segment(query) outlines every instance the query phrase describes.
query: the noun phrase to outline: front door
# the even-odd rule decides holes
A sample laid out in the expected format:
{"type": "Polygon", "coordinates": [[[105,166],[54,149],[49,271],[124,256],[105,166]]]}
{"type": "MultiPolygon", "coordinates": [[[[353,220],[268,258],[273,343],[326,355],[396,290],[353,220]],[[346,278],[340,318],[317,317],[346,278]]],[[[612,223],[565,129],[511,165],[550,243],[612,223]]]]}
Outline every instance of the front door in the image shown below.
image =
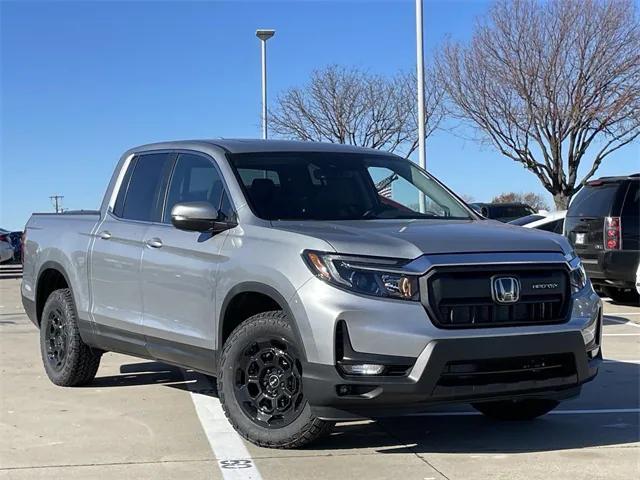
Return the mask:
{"type": "Polygon", "coordinates": [[[142,259],[142,291],[144,308],[143,317],[143,330],[147,338],[149,352],[156,358],[210,372],[214,367],[215,324],[215,296],[218,266],[226,259],[219,254],[228,232],[215,234],[183,231],[175,228],[171,223],[171,208],[179,202],[207,201],[220,210],[223,198],[224,188],[219,171],[211,158],[200,154],[183,153],[179,155],[170,181],[161,224],[151,225],[146,231],[142,259]]]}

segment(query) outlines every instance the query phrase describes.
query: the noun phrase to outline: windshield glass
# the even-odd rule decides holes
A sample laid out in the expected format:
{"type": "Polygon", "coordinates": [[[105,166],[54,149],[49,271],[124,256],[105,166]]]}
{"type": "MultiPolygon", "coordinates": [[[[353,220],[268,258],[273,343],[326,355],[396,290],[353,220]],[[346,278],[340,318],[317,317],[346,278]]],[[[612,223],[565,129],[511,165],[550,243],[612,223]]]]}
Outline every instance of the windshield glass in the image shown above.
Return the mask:
{"type": "Polygon", "coordinates": [[[302,152],[229,154],[229,160],[244,188],[245,194],[255,214],[261,218],[271,220],[343,220],[366,219],[416,219],[421,218],[466,219],[471,218],[464,206],[433,179],[415,166],[412,162],[391,157],[361,154],[302,152]],[[420,193],[424,199],[424,208],[420,208],[420,193]]]}

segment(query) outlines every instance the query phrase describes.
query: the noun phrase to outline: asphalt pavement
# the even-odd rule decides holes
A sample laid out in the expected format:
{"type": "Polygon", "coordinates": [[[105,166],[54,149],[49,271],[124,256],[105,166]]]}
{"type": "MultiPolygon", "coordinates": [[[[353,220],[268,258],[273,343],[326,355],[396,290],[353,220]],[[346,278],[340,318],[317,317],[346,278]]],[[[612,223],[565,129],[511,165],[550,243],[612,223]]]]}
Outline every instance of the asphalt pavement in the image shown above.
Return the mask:
{"type": "Polygon", "coordinates": [[[332,436],[301,450],[275,450],[258,448],[242,440],[224,419],[213,379],[156,362],[110,353],[104,355],[96,381],[84,388],[60,388],[48,382],[39,355],[38,332],[25,315],[19,300],[19,279],[0,279],[0,479],[209,479],[369,479],[435,480],[598,479],[635,480],[640,477],[640,308],[613,304],[606,300],[603,346],[605,361],[596,380],[586,385],[580,398],[566,402],[550,414],[532,422],[499,423],[487,419],[466,406],[440,407],[422,415],[338,424],[332,436]]]}

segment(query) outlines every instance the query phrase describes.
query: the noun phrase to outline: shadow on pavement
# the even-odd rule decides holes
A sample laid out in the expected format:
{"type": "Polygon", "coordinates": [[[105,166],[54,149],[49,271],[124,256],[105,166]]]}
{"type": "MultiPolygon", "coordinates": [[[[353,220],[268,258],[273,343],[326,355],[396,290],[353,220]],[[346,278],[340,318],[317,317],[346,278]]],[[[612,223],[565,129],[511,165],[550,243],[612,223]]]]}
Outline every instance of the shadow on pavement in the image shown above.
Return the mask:
{"type": "MultiPolygon", "coordinates": [[[[434,412],[450,411],[454,415],[440,416],[419,416],[384,418],[371,422],[344,423],[336,426],[332,435],[305,448],[311,451],[375,448],[382,453],[510,453],[547,451],[629,444],[640,441],[640,414],[631,412],[580,414],[551,414],[530,422],[497,422],[479,415],[458,415],[449,407],[431,407],[434,412]]],[[[638,408],[640,400],[640,377],[637,363],[610,362],[601,367],[596,381],[585,385],[579,405],[563,404],[558,410],[585,410],[638,408]]],[[[158,362],[142,362],[120,366],[121,375],[96,378],[89,387],[120,387],[156,384],[216,397],[215,379],[158,362]]]]}
{"type": "Polygon", "coordinates": [[[630,326],[638,325],[637,323],[625,317],[608,314],[603,317],[604,326],[627,325],[632,325],[630,326]]]}

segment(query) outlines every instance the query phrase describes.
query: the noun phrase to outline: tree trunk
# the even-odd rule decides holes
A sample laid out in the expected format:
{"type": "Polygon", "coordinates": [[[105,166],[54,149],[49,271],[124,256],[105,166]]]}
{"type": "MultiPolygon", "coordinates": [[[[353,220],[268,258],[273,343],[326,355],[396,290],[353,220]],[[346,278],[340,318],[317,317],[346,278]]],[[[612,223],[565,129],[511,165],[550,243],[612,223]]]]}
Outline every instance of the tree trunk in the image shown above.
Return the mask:
{"type": "Polygon", "coordinates": [[[566,210],[568,207],[570,201],[570,197],[563,193],[558,193],[553,195],[554,202],[557,210],[566,210]]]}

